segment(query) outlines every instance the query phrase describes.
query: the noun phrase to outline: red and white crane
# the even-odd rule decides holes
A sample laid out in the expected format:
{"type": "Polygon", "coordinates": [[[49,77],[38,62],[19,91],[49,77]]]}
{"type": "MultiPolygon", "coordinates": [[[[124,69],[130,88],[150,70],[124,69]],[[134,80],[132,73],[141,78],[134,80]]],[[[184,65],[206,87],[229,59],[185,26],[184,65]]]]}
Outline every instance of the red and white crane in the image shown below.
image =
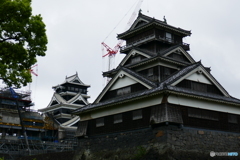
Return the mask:
{"type": "Polygon", "coordinates": [[[36,65],[31,66],[30,70],[29,68],[30,73],[31,73],[36,76],[38,76],[38,72],[37,74],[38,70],[38,67],[37,69],[38,65],[39,64],[34,64],[36,65]]]}
{"type": "MultiPolygon", "coordinates": [[[[101,43],[104,48],[106,49],[107,53],[102,55],[103,59],[104,57],[108,57],[109,58],[108,63],[108,71],[113,69],[114,67],[113,61],[114,61],[115,56],[118,52],[124,41],[125,40],[119,40],[118,42],[113,49],[107,45],[107,44],[103,42],[101,43]]],[[[142,4],[143,0],[139,0],[139,1],[136,6],[133,13],[132,14],[129,20],[125,29],[125,30],[129,29],[130,25],[131,26],[135,19],[137,15],[137,14],[139,11],[142,4]]]]}

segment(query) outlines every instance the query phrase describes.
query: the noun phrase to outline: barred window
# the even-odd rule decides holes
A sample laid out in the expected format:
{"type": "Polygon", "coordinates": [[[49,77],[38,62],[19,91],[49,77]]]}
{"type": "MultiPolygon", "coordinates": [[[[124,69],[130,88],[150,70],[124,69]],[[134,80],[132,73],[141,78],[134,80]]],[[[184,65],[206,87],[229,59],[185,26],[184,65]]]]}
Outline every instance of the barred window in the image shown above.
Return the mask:
{"type": "Polygon", "coordinates": [[[123,121],[122,118],[122,114],[116,114],[118,115],[114,115],[114,124],[119,123],[121,123],[123,121]]]}
{"type": "Polygon", "coordinates": [[[192,89],[198,91],[203,92],[207,92],[207,84],[206,84],[195,82],[192,81],[192,89]]]}
{"type": "Polygon", "coordinates": [[[188,116],[191,117],[205,119],[213,120],[217,120],[220,118],[218,118],[219,116],[217,112],[206,110],[195,108],[188,108],[188,116]]]}
{"type": "Polygon", "coordinates": [[[172,34],[167,32],[166,33],[166,40],[169,42],[173,42],[172,34]]]}
{"type": "Polygon", "coordinates": [[[132,57],[131,62],[132,63],[136,63],[140,61],[141,61],[141,57],[139,56],[135,56],[137,57],[132,57]]]}
{"type": "Polygon", "coordinates": [[[96,119],[96,127],[99,127],[104,126],[104,118],[100,118],[96,119]]]}
{"type": "Polygon", "coordinates": [[[119,96],[124,95],[130,93],[131,93],[131,87],[130,86],[128,87],[122,88],[117,90],[117,95],[119,96]]]}
{"type": "Polygon", "coordinates": [[[137,110],[132,112],[133,114],[133,120],[142,119],[142,110],[137,110]]]}
{"type": "Polygon", "coordinates": [[[228,114],[228,122],[231,123],[238,123],[237,116],[237,115],[228,114]]]}

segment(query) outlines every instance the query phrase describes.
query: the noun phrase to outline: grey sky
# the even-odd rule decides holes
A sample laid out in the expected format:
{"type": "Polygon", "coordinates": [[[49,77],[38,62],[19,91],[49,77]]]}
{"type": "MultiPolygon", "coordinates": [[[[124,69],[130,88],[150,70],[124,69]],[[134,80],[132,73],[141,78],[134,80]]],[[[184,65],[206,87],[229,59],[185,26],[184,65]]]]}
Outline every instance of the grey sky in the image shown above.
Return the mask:
{"type": "MultiPolygon", "coordinates": [[[[92,97],[88,100],[92,103],[103,88],[102,70],[103,70],[102,49],[100,44],[108,35],[134,4],[137,0],[87,0],[73,0],[69,1],[63,0],[32,0],[33,14],[41,14],[46,25],[48,40],[48,50],[45,57],[38,57],[38,77],[33,77],[33,82],[31,85],[33,102],[35,102],[35,109],[43,108],[47,106],[51,99],[53,92],[52,87],[63,82],[66,76],[71,76],[77,72],[81,80],[86,84],[91,84],[88,94],[92,97]]],[[[165,14],[168,24],[188,30],[191,30],[192,36],[184,39],[184,42],[191,44],[189,52],[196,61],[201,60],[206,67],[211,67],[213,75],[224,88],[234,97],[240,98],[240,83],[239,64],[240,54],[238,48],[240,41],[239,35],[240,21],[238,17],[240,14],[240,1],[236,0],[180,0],[170,0],[166,1],[160,0],[144,0],[141,8],[143,14],[162,20],[165,14]]],[[[117,43],[116,35],[124,31],[126,24],[134,9],[134,6],[129,13],[120,24],[105,41],[110,47],[114,47],[117,43]]],[[[122,57],[117,55],[115,65],[122,57]]]]}

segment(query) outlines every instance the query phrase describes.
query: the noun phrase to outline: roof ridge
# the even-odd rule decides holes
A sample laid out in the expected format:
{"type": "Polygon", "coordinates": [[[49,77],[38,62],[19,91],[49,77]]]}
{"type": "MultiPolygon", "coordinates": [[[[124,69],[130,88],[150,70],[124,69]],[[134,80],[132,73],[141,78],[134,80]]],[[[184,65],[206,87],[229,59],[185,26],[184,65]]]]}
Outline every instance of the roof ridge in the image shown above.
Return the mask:
{"type": "Polygon", "coordinates": [[[178,71],[173,75],[172,75],[166,79],[162,82],[160,82],[159,86],[162,86],[167,85],[174,82],[180,78],[184,75],[188,73],[190,73],[188,72],[196,68],[201,65],[201,61],[200,61],[198,62],[197,62],[188,66],[187,66],[182,69],[178,71]]]}
{"type": "Polygon", "coordinates": [[[156,83],[153,82],[141,75],[134,71],[124,67],[121,67],[122,70],[130,74],[138,79],[139,79],[144,82],[153,87],[157,87],[156,83]]]}
{"type": "Polygon", "coordinates": [[[67,75],[65,79],[67,79],[71,78],[75,76],[78,77],[78,73],[76,72],[77,73],[68,77],[67,75]]]}
{"type": "Polygon", "coordinates": [[[185,88],[181,88],[174,86],[167,86],[167,89],[171,91],[175,91],[175,92],[187,94],[192,95],[199,96],[203,97],[210,98],[218,100],[226,101],[235,103],[239,103],[240,105],[240,99],[235,98],[230,96],[230,97],[223,96],[215,94],[209,93],[205,94],[205,93],[193,90],[192,90],[185,88]]]}

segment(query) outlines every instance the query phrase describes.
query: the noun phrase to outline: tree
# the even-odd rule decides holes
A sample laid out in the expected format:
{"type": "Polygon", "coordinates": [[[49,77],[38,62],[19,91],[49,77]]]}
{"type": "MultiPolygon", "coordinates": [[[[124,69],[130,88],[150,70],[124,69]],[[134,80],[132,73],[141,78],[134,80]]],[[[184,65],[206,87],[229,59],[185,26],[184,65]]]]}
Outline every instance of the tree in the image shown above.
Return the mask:
{"type": "Polygon", "coordinates": [[[42,19],[41,15],[32,16],[31,0],[0,0],[0,78],[9,86],[14,86],[19,88],[21,85],[25,86],[32,81],[30,70],[31,66],[37,62],[36,56],[45,56],[45,52],[47,49],[47,39],[45,25],[42,19]]]}

